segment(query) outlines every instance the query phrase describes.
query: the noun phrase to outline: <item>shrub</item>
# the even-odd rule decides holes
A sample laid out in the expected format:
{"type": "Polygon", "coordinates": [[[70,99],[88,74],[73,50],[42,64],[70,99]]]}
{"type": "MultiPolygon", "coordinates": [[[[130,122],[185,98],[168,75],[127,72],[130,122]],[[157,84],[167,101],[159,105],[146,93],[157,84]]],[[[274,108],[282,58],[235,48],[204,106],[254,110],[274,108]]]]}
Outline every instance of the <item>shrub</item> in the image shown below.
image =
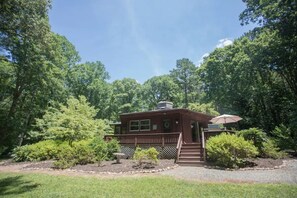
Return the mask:
{"type": "Polygon", "coordinates": [[[107,160],[111,160],[115,159],[115,156],[112,154],[120,151],[120,147],[119,142],[115,139],[113,139],[107,142],[107,160]]]}
{"type": "Polygon", "coordinates": [[[94,152],[95,156],[95,161],[99,162],[98,163],[98,166],[100,166],[102,161],[107,159],[108,150],[107,149],[107,143],[102,139],[100,138],[96,138],[91,142],[91,146],[94,152]]]}
{"type": "Polygon", "coordinates": [[[105,131],[109,131],[110,127],[106,123],[104,120],[100,120],[94,119],[98,111],[94,107],[90,106],[90,104],[84,96],[79,96],[78,99],[71,97],[67,101],[67,105],[60,104],[60,108],[56,108],[52,107],[47,110],[46,111],[42,119],[36,119],[35,130],[30,133],[34,138],[40,139],[48,138],[57,140],[68,141],[70,145],[75,141],[86,140],[95,136],[103,137],[105,131]]]}
{"type": "Polygon", "coordinates": [[[278,159],[286,157],[288,155],[285,152],[281,151],[279,151],[279,149],[276,144],[273,140],[270,139],[268,140],[267,141],[263,143],[262,154],[263,152],[263,157],[278,159]]]}
{"type": "Polygon", "coordinates": [[[93,139],[90,145],[94,151],[95,155],[95,159],[98,163],[99,166],[103,160],[111,160],[115,159],[115,156],[112,154],[119,151],[120,150],[120,146],[118,141],[114,139],[113,139],[108,142],[105,141],[101,138],[97,138],[93,139]]]}
{"type": "Polygon", "coordinates": [[[150,148],[146,151],[148,159],[151,160],[156,164],[158,163],[158,158],[159,152],[153,147],[150,148]]]}
{"type": "Polygon", "coordinates": [[[76,163],[76,161],[74,157],[74,149],[70,146],[67,144],[61,144],[59,148],[59,152],[57,156],[57,161],[56,161],[53,163],[56,168],[63,169],[68,168],[75,165],[76,163]]]}
{"type": "Polygon", "coordinates": [[[95,153],[91,146],[90,141],[85,140],[77,142],[73,142],[72,146],[71,146],[65,142],[59,146],[59,153],[57,156],[56,160],[58,161],[54,162],[54,167],[63,169],[68,168],[77,164],[81,164],[82,165],[95,162],[95,153]]]}
{"type": "Polygon", "coordinates": [[[278,146],[283,150],[287,149],[294,150],[296,153],[297,151],[297,130],[295,130],[290,127],[286,127],[285,125],[281,124],[281,125],[276,127],[271,133],[275,136],[275,141],[278,146]]]}
{"type": "Polygon", "coordinates": [[[144,160],[149,160],[150,162],[151,163],[155,163],[155,165],[158,161],[158,159],[157,157],[159,153],[154,147],[150,147],[149,149],[142,149],[139,147],[137,147],[134,153],[133,158],[135,160],[137,160],[138,164],[139,165],[141,166],[143,164],[144,160]]]}
{"type": "Polygon", "coordinates": [[[14,161],[20,162],[21,161],[40,161],[45,160],[52,159],[56,157],[58,152],[58,142],[56,142],[52,140],[44,140],[46,141],[41,141],[37,143],[29,145],[25,145],[20,147],[15,148],[13,151],[12,158],[13,156],[14,161]]]}
{"type": "Polygon", "coordinates": [[[82,164],[93,163],[98,160],[99,165],[103,160],[110,159],[114,159],[113,153],[118,152],[120,147],[117,140],[113,140],[109,142],[105,142],[102,138],[97,138],[92,140],[84,140],[76,142],[73,142],[71,147],[67,142],[60,142],[51,140],[41,141],[35,144],[18,147],[14,149],[13,154],[13,159],[16,161],[38,161],[51,159],[55,159],[57,160],[54,164],[56,168],[60,168],[64,169],[77,164],[82,164]]]}
{"type": "Polygon", "coordinates": [[[274,158],[282,158],[286,156],[287,155],[283,152],[279,151],[280,150],[277,146],[275,142],[269,138],[268,137],[262,130],[255,128],[249,128],[251,129],[243,130],[239,131],[237,134],[238,136],[242,136],[245,140],[248,140],[253,142],[254,146],[256,146],[259,152],[260,157],[269,158],[269,157],[274,158]]]}
{"type": "Polygon", "coordinates": [[[13,150],[12,157],[14,161],[18,162],[27,161],[31,161],[28,158],[29,153],[31,152],[29,148],[29,145],[23,145],[25,146],[17,147],[14,149],[13,150]]]}
{"type": "Polygon", "coordinates": [[[252,141],[254,145],[255,146],[256,146],[261,156],[263,148],[263,144],[266,140],[267,142],[267,137],[266,133],[265,133],[261,130],[257,128],[249,128],[251,129],[242,130],[237,132],[237,135],[242,137],[246,140],[248,141],[252,141]]]}
{"type": "Polygon", "coordinates": [[[244,138],[239,136],[227,134],[225,133],[220,134],[220,135],[212,137],[207,141],[206,146],[208,158],[209,160],[214,162],[217,165],[225,167],[231,167],[233,168],[241,166],[244,164],[246,158],[255,157],[258,153],[257,149],[251,142],[244,140],[244,138]]]}
{"type": "Polygon", "coordinates": [[[81,164],[82,165],[90,163],[94,163],[95,159],[95,153],[93,149],[91,148],[90,141],[83,140],[85,141],[74,142],[73,145],[73,158],[75,159],[75,163],[77,164],[81,164]]]}

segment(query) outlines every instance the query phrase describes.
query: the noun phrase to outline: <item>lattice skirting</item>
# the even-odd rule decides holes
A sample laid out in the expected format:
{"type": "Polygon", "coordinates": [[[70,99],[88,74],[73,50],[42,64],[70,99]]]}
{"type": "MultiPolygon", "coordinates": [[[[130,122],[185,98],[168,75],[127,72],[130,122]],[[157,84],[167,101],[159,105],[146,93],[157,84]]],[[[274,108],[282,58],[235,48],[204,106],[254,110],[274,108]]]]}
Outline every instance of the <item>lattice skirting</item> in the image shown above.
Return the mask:
{"type": "MultiPolygon", "coordinates": [[[[143,149],[147,149],[151,147],[152,147],[156,148],[159,153],[159,156],[157,156],[161,159],[175,159],[176,157],[176,145],[167,145],[163,147],[162,146],[146,145],[139,145],[139,147],[143,149]]],[[[136,147],[133,145],[122,145],[121,147],[121,151],[123,154],[124,152],[127,157],[128,158],[132,158],[136,147]]]]}

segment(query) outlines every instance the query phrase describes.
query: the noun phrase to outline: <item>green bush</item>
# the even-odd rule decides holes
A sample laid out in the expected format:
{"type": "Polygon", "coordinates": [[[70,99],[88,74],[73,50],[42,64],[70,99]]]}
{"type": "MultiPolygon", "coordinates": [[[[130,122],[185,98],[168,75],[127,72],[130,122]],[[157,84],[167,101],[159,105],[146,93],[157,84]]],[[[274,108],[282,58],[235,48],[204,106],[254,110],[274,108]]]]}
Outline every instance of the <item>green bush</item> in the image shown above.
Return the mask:
{"type": "Polygon", "coordinates": [[[207,153],[208,157],[208,160],[212,161],[217,165],[219,166],[235,168],[244,165],[245,159],[248,158],[256,156],[258,153],[257,148],[250,142],[243,139],[245,138],[234,135],[223,133],[219,135],[212,137],[207,141],[206,146],[207,153]]]}
{"type": "Polygon", "coordinates": [[[40,161],[45,160],[52,159],[56,157],[58,152],[58,142],[56,142],[52,140],[44,140],[46,141],[41,141],[37,143],[29,145],[25,145],[20,147],[15,148],[13,151],[12,158],[13,156],[14,161],[20,162],[21,161],[40,161]]]}
{"type": "Polygon", "coordinates": [[[91,148],[90,141],[88,141],[82,140],[84,141],[74,142],[73,145],[73,158],[75,159],[75,163],[78,164],[85,165],[83,164],[94,163],[95,161],[95,153],[93,149],[91,148]]]}
{"type": "Polygon", "coordinates": [[[23,145],[25,146],[17,147],[15,148],[12,153],[12,157],[14,161],[18,162],[27,161],[31,161],[28,158],[28,156],[31,151],[29,148],[29,145],[23,145]]]}
{"type": "Polygon", "coordinates": [[[58,147],[59,152],[57,155],[56,160],[54,163],[53,163],[56,168],[63,169],[71,167],[75,165],[76,163],[76,159],[74,158],[75,152],[73,148],[67,144],[63,144],[58,147]]]}
{"type": "Polygon", "coordinates": [[[270,158],[278,159],[286,157],[288,155],[285,152],[281,151],[279,151],[279,149],[276,144],[273,140],[269,139],[269,140],[263,143],[262,154],[263,152],[263,157],[270,158]]]}
{"type": "Polygon", "coordinates": [[[283,150],[292,150],[296,152],[297,152],[297,130],[290,127],[284,126],[286,125],[280,124],[282,125],[278,126],[271,132],[274,137],[275,137],[275,141],[279,148],[283,150]]]}
{"type": "Polygon", "coordinates": [[[158,158],[156,157],[160,154],[159,153],[154,147],[150,147],[149,149],[142,149],[139,147],[137,147],[134,153],[133,158],[135,160],[137,160],[138,164],[138,165],[142,165],[144,161],[144,160],[148,160],[152,163],[158,163],[158,158]]]}
{"type": "Polygon", "coordinates": [[[261,129],[255,128],[249,128],[251,129],[242,130],[237,132],[237,135],[242,137],[246,140],[248,141],[252,141],[254,145],[254,147],[255,145],[262,156],[263,150],[263,143],[267,141],[268,137],[267,137],[266,133],[264,133],[261,129]]]}
{"type": "Polygon", "coordinates": [[[113,139],[107,142],[107,160],[111,160],[115,159],[115,156],[112,154],[120,151],[120,145],[118,141],[115,139],[113,139]]]}
{"type": "Polygon", "coordinates": [[[72,146],[71,146],[65,142],[65,143],[60,145],[58,149],[60,151],[59,152],[56,158],[57,162],[54,162],[54,166],[57,168],[63,169],[68,168],[77,164],[81,164],[82,165],[95,162],[95,153],[91,146],[90,141],[84,140],[76,142],[73,142],[72,146]]]}
{"type": "Polygon", "coordinates": [[[97,161],[99,167],[101,164],[101,162],[107,159],[108,153],[107,142],[106,142],[101,138],[97,138],[93,139],[93,140],[90,145],[92,148],[94,152],[95,156],[95,161],[97,161]]]}
{"type": "Polygon", "coordinates": [[[101,138],[97,138],[92,140],[84,140],[76,142],[73,142],[71,146],[67,142],[63,142],[55,141],[51,140],[41,141],[35,144],[22,146],[15,148],[12,155],[14,160],[19,162],[22,161],[37,161],[53,159],[58,160],[53,164],[58,168],[67,168],[76,164],[82,164],[93,163],[97,160],[99,164],[104,160],[110,160],[114,159],[113,153],[118,152],[120,147],[118,141],[112,139],[110,142],[106,142],[101,138]]]}
{"type": "Polygon", "coordinates": [[[112,154],[119,151],[120,150],[120,146],[118,141],[114,139],[108,142],[105,141],[101,138],[94,138],[90,145],[95,154],[95,159],[98,163],[100,165],[103,160],[111,160],[115,159],[115,156],[112,154]]]}
{"type": "Polygon", "coordinates": [[[280,150],[275,142],[269,138],[268,137],[261,129],[254,128],[250,128],[250,129],[238,131],[237,135],[240,136],[242,136],[245,140],[252,141],[254,145],[255,146],[256,146],[259,152],[259,156],[261,157],[268,158],[282,158],[286,156],[286,154],[280,150]]]}

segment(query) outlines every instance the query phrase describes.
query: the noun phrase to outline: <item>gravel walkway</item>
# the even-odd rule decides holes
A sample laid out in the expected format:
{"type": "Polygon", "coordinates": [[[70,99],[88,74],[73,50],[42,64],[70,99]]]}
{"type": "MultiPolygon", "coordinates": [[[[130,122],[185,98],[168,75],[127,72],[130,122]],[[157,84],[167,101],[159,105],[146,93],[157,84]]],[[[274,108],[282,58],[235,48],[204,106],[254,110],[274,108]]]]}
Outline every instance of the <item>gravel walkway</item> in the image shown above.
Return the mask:
{"type": "Polygon", "coordinates": [[[210,169],[202,167],[189,167],[181,166],[171,170],[160,172],[161,175],[166,175],[181,179],[192,180],[206,182],[222,182],[245,183],[284,183],[297,184],[297,159],[291,160],[286,161],[286,166],[282,168],[278,169],[268,170],[240,170],[232,171],[224,170],[210,169]]]}

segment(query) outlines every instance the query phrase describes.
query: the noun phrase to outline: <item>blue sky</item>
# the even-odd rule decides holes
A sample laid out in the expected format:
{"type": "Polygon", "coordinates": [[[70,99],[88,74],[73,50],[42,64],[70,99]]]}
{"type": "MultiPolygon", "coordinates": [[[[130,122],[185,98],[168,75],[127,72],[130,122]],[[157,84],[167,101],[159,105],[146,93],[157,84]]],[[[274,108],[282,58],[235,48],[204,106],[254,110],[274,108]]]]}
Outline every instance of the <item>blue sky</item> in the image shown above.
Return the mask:
{"type": "Polygon", "coordinates": [[[82,59],[82,62],[89,61],[101,61],[105,66],[111,77],[111,81],[127,77],[135,79],[141,83],[154,76],[166,74],[176,66],[176,60],[183,58],[188,58],[198,66],[203,56],[212,51],[217,47],[231,44],[234,39],[239,37],[253,27],[249,26],[241,26],[239,20],[239,14],[245,9],[245,4],[238,0],[160,0],[150,0],[150,1],[138,0],[53,0],[50,15],[50,23],[53,31],[62,35],[66,36],[69,41],[74,44],[82,59]]]}

